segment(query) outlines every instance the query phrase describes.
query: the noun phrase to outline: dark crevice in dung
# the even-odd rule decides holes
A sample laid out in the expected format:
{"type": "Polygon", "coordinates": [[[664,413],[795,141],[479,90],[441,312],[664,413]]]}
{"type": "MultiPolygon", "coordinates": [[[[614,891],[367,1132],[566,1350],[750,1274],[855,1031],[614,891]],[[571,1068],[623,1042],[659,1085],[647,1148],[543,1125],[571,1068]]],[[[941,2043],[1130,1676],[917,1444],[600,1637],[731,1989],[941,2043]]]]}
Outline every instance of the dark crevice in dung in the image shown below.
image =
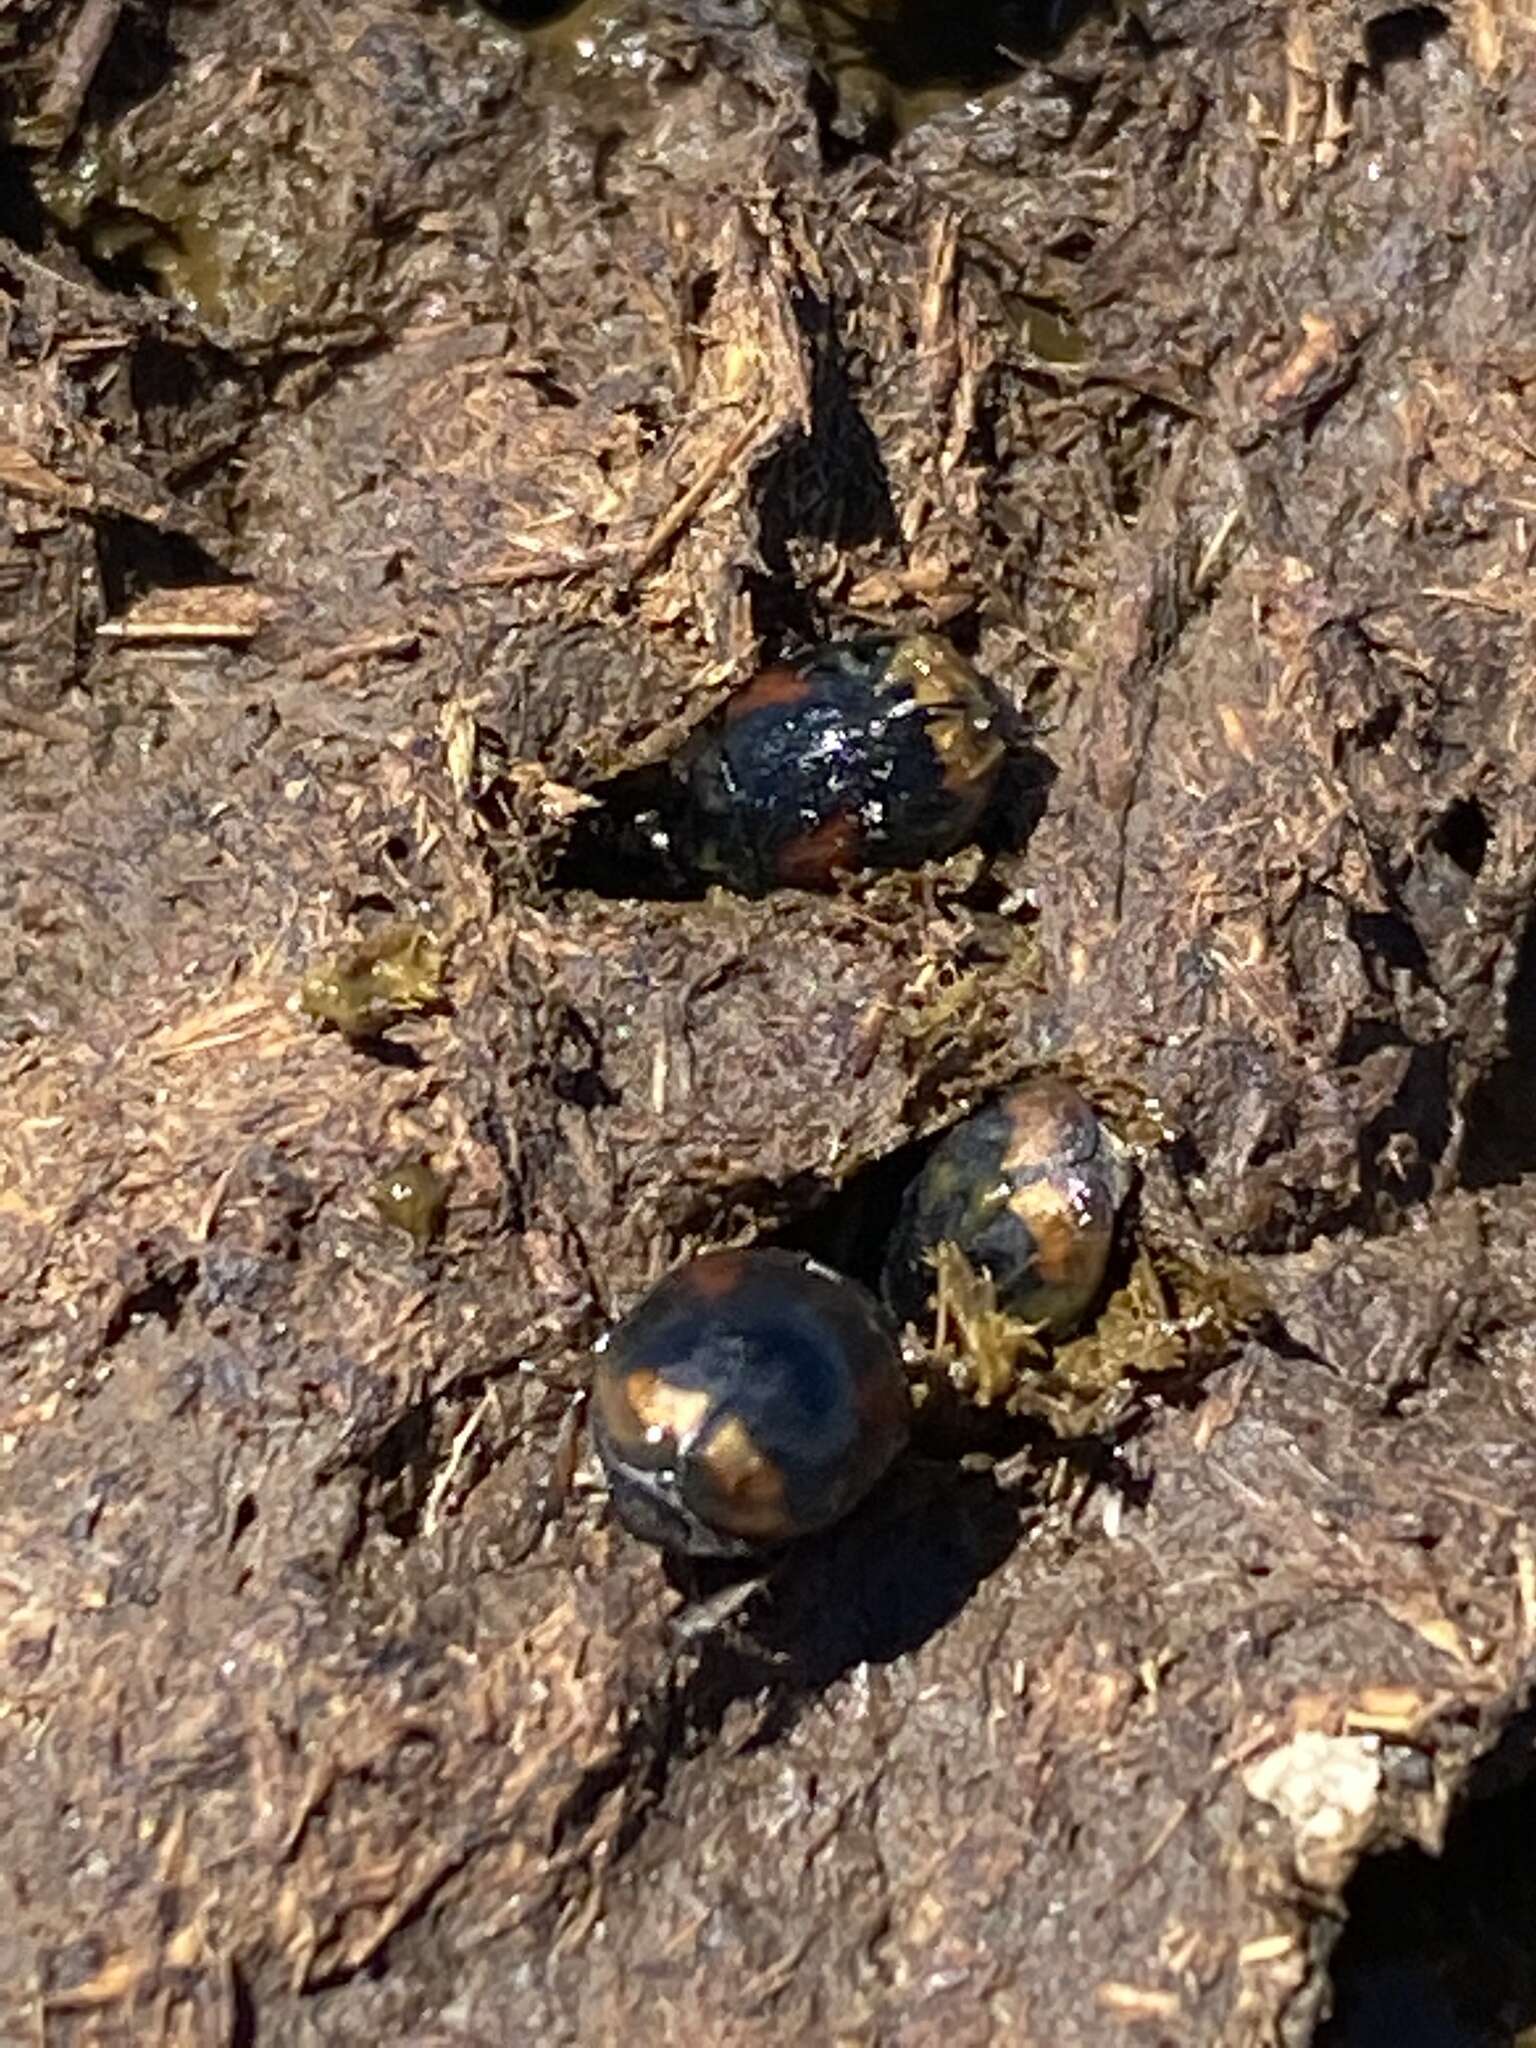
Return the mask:
{"type": "Polygon", "coordinates": [[[486,12],[516,29],[532,29],[550,26],[564,17],[578,11],[582,0],[479,0],[486,12]]]}
{"type": "Polygon", "coordinates": [[[907,1187],[920,1171],[936,1140],[925,1139],[903,1146],[849,1177],[841,1186],[813,1193],[809,1207],[770,1241],[784,1248],[804,1252],[857,1280],[873,1291],[878,1291],[881,1263],[907,1187]]]}
{"type": "Polygon", "coordinates": [[[1450,1095],[1451,1047],[1446,1041],[1412,1045],[1403,1077],[1390,1103],[1364,1127],[1360,1139],[1361,1219],[1367,1229],[1387,1208],[1402,1209],[1423,1203],[1433,1191],[1436,1170],[1448,1150],[1453,1128],[1450,1095]]]}
{"type": "Polygon", "coordinates": [[[98,555],[104,600],[109,614],[118,614],[152,591],[228,585],[242,581],[192,538],[129,516],[105,515],[97,519],[98,555]]]}
{"type": "Polygon", "coordinates": [[[387,1428],[363,1461],[383,1526],[395,1537],[405,1541],[417,1532],[433,1474],[431,1453],[435,1402],[424,1397],[407,1407],[387,1428]]]}
{"type": "Polygon", "coordinates": [[[623,772],[586,792],[597,800],[597,806],[578,817],[549,877],[554,892],[580,892],[615,900],[641,902],[693,901],[703,897],[706,885],[672,855],[666,822],[678,803],[674,779],[665,765],[623,772]]]}
{"type": "Polygon", "coordinates": [[[968,92],[984,90],[1016,75],[1026,64],[1055,57],[1089,22],[1113,18],[1107,0],[975,0],[960,6],[953,0],[899,0],[896,6],[860,12],[824,0],[814,11],[825,18],[824,36],[833,29],[874,69],[901,90],[918,91],[949,85],[968,92]]]}
{"type": "Polygon", "coordinates": [[[0,144],[0,232],[6,235],[24,252],[35,255],[42,251],[47,241],[48,218],[37,193],[28,161],[21,151],[0,144]]]}
{"type": "Polygon", "coordinates": [[[1536,1170],[1536,917],[1527,919],[1519,943],[1515,966],[1505,996],[1503,1056],[1474,1091],[1468,1104],[1461,1170],[1466,1185],[1476,1188],[1509,1184],[1536,1170]]]}
{"type": "Polygon", "coordinates": [[[168,1331],[175,1331],[188,1297],[196,1284],[199,1270],[197,1261],[190,1257],[167,1260],[151,1257],[143,1279],[125,1293],[110,1317],[103,1335],[102,1349],[111,1349],[133,1326],[157,1318],[168,1331]]]}
{"type": "Polygon", "coordinates": [[[1481,872],[1492,836],[1492,825],[1482,804],[1472,798],[1464,798],[1452,803],[1436,827],[1430,842],[1470,878],[1475,879],[1481,872]]]}
{"type": "Polygon", "coordinates": [[[797,539],[854,548],[877,542],[890,547],[899,540],[900,530],[881,447],[861,408],[849,362],[831,305],[808,290],[801,290],[793,307],[811,363],[811,423],[808,431],[794,428],[758,469],[754,481],[761,555],[772,579],[784,578],[792,568],[791,548],[797,539]]]}
{"type": "MultiPolygon", "coordinates": [[[[1514,1723],[1493,1753],[1474,1769],[1438,1857],[1409,1846],[1364,1861],[1344,1893],[1347,1924],[1332,1957],[1333,2014],[1316,2035],[1316,2048],[1504,2048],[1536,2019],[1536,1951],[1529,1932],[1536,1916],[1536,1782],[1531,1778],[1533,1720],[1529,1715],[1514,1723]]],[[[1388,1774],[1399,1768],[1412,1783],[1430,1770],[1426,1757],[1404,1747],[1389,1757],[1388,1774]]]]}
{"type": "Polygon", "coordinates": [[[1379,76],[1388,65],[1415,62],[1421,59],[1427,46],[1445,35],[1450,29],[1450,18],[1442,8],[1431,5],[1416,5],[1390,11],[1376,16],[1365,27],[1365,44],[1367,63],[1373,75],[1379,76]]]}
{"type": "Polygon", "coordinates": [[[170,0],[132,0],[117,16],[109,42],[95,70],[82,110],[82,122],[107,126],[163,88],[175,70],[179,54],[169,32],[170,0]]]}

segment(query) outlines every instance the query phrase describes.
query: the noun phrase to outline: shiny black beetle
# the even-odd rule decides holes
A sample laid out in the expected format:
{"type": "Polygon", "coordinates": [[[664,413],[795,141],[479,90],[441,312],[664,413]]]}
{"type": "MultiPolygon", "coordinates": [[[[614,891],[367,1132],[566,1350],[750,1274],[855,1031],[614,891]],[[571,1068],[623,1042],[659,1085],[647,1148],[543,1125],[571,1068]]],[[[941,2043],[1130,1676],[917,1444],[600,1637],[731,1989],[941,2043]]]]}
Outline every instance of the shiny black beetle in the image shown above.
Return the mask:
{"type": "Polygon", "coordinates": [[[974,1270],[990,1275],[998,1306],[1054,1337],[1068,1334],[1081,1322],[1104,1284],[1119,1208],[1129,1188],[1127,1154],[1081,1095],[1064,1081],[1043,1077],[1014,1087],[957,1125],[942,1138],[907,1191],[884,1261],[881,1292],[895,1316],[920,1325],[927,1320],[935,1278],[930,1256],[942,1242],[955,1245],[974,1270]]]}
{"type": "Polygon", "coordinates": [[[907,1442],[910,1402],[894,1330],[866,1290],[805,1256],[776,1249],[704,1253],[666,1276],[614,1330],[599,1349],[592,1396],[592,1427],[619,1518],[634,1534],[672,1550],[699,1556],[733,1557],[768,1549],[825,1527],[840,1518],[867,1493],[907,1442]]]}
{"type": "Polygon", "coordinates": [[[797,660],[766,667],[733,696],[673,764],[680,797],[672,843],[685,868],[749,895],[780,887],[827,888],[842,871],[913,866],[952,853],[974,833],[993,793],[1005,756],[997,708],[977,672],[945,640],[920,632],[901,639],[865,639],[824,645],[797,660]]]}

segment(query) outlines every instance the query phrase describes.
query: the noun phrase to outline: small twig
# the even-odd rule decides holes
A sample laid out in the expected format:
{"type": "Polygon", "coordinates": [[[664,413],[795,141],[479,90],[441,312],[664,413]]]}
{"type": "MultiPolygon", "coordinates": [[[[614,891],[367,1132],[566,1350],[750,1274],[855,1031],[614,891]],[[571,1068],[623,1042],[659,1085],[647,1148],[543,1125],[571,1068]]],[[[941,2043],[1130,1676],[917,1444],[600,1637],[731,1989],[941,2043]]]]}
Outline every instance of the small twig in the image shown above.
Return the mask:
{"type": "Polygon", "coordinates": [[[731,440],[719,449],[653,528],[630,567],[629,582],[636,582],[667,549],[713,492],[720,481],[734,469],[766,425],[768,408],[760,406],[731,440]]]}
{"type": "Polygon", "coordinates": [[[420,637],[415,632],[383,632],[361,636],[318,651],[305,661],[302,672],[306,681],[319,681],[345,667],[373,657],[405,660],[412,658],[420,651],[420,637]]]}
{"type": "Polygon", "coordinates": [[[254,623],[184,619],[161,619],[140,621],[120,619],[105,621],[95,629],[98,638],[140,643],[153,641],[199,643],[241,644],[250,640],[258,629],[254,623]]]}
{"type": "Polygon", "coordinates": [[[435,1533],[441,1508],[469,1446],[494,1397],[494,1389],[488,1388],[453,1440],[448,1457],[434,1482],[423,1514],[422,1525],[423,1534],[429,1538],[435,1533]]]}
{"type": "Polygon", "coordinates": [[[1193,575],[1192,590],[1197,596],[1204,596],[1214,583],[1216,571],[1227,542],[1242,515],[1243,509],[1241,503],[1234,503],[1223,517],[1202,551],[1193,575]]]}

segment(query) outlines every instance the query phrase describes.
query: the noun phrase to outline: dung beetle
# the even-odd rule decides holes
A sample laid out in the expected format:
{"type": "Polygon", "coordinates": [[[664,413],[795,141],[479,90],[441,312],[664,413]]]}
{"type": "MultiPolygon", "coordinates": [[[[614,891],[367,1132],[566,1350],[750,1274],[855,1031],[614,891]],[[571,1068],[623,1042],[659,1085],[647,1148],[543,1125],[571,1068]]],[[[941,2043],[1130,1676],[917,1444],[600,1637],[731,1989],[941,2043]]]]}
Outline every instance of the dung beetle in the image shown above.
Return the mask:
{"type": "Polygon", "coordinates": [[[664,1277],[600,1345],[592,1393],[592,1429],[619,1519],[633,1534],[670,1550],[702,1557],[742,1557],[770,1549],[833,1524],[867,1493],[907,1442],[911,1402],[894,1332],[879,1304],[860,1285],[797,1253],[765,1249],[703,1253],[664,1277]]]}
{"type": "Polygon", "coordinates": [[[754,896],[780,886],[822,890],[846,870],[916,866],[954,851],[974,833],[995,787],[1006,754],[997,706],[979,675],[948,642],[928,632],[900,638],[868,638],[825,644],[796,660],[766,667],[732,697],[674,763],[679,799],[673,849],[696,875],[754,896]]]}
{"type": "Polygon", "coordinates": [[[1066,1336],[1082,1321],[1104,1282],[1119,1209],[1129,1188],[1129,1165],[1123,1148],[1076,1089],[1054,1077],[1019,1084],[947,1132],[907,1191],[885,1257],[880,1291],[895,1317],[918,1324],[928,1321],[934,1278],[930,1255],[942,1242],[955,1245],[974,1269],[991,1277],[998,1307],[1054,1337],[1066,1336]]]}

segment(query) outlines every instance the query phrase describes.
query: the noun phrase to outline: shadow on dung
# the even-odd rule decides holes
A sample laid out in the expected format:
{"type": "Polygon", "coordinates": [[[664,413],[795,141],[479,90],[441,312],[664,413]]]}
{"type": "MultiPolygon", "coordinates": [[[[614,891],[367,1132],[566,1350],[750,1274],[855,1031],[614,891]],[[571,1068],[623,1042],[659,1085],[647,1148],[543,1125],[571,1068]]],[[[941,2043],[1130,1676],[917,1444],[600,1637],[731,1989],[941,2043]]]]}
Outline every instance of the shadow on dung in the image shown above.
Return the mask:
{"type": "MultiPolygon", "coordinates": [[[[970,1472],[910,1456],[860,1509],[833,1530],[791,1548],[768,1568],[742,1603],[739,1618],[698,1635],[698,1667],[688,1688],[695,1725],[717,1726],[734,1700],[766,1692],[767,1707],[748,1747],[773,1741],[793,1726],[802,1705],[861,1664],[886,1664],[917,1650],[950,1621],[1015,1548],[1024,1527],[1019,1495],[999,1486],[991,1472],[970,1472]]],[[[734,1577],[726,1568],[678,1562],[668,1572],[704,1615],[730,1601],[734,1577]]]]}

